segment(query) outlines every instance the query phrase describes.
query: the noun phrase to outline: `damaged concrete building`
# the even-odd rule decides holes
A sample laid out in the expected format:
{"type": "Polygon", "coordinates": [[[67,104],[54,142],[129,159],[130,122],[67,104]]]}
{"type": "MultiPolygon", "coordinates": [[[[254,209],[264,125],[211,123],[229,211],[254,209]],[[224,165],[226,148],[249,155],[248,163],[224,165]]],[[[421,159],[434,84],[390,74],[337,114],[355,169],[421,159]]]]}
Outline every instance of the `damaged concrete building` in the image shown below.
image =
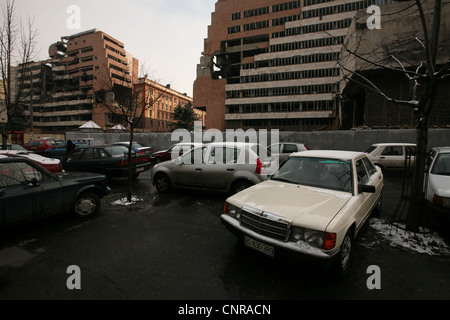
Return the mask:
{"type": "Polygon", "coordinates": [[[61,134],[67,131],[76,129],[81,125],[90,120],[105,128],[116,125],[112,115],[104,109],[97,106],[94,102],[94,93],[101,89],[110,87],[116,83],[131,88],[138,78],[138,60],[124,50],[124,44],[103,32],[93,29],[88,31],[65,37],[49,47],[49,59],[30,63],[24,67],[20,66],[15,68],[15,74],[13,86],[21,86],[16,89],[24,91],[22,95],[25,114],[30,117],[30,129],[36,133],[61,134]]]}
{"type": "MultiPolygon", "coordinates": [[[[348,32],[339,64],[341,68],[343,80],[340,85],[341,94],[338,101],[338,108],[340,116],[339,127],[343,129],[358,128],[386,128],[390,129],[405,128],[414,128],[418,122],[415,106],[396,103],[395,101],[418,101],[422,95],[424,83],[420,76],[416,76],[425,72],[424,62],[426,63],[424,34],[417,7],[413,0],[389,5],[383,6],[379,29],[367,29],[367,14],[362,11],[357,12],[348,32]],[[410,72],[407,75],[403,70],[410,72]]],[[[450,120],[450,50],[450,1],[446,0],[442,2],[439,43],[435,68],[436,72],[446,67],[448,76],[442,79],[438,85],[433,108],[429,120],[429,126],[439,128],[450,128],[450,120]]],[[[428,21],[428,29],[431,35],[431,19],[434,9],[434,1],[424,1],[422,6],[428,21]]]]}
{"type": "MultiPolygon", "coordinates": [[[[179,104],[192,104],[192,98],[173,89],[168,85],[163,85],[145,78],[139,78],[139,61],[126,51],[123,43],[109,35],[96,29],[87,31],[64,37],[49,47],[49,59],[42,61],[30,63],[24,67],[20,66],[15,68],[15,86],[20,86],[24,98],[22,102],[26,115],[32,119],[30,131],[35,133],[60,134],[76,129],[91,119],[106,131],[119,124],[126,125],[119,115],[111,112],[103,103],[99,103],[97,98],[102,97],[111,103],[113,99],[112,91],[128,93],[132,90],[145,90],[146,94],[151,91],[160,93],[161,97],[145,112],[144,116],[136,125],[136,130],[143,132],[166,132],[170,130],[170,125],[174,108],[179,104]]],[[[195,109],[203,123],[204,119],[204,112],[195,109]]]]}
{"type": "MultiPolygon", "coordinates": [[[[347,37],[353,37],[349,30],[358,11],[366,20],[370,15],[365,11],[369,6],[375,4],[382,7],[399,1],[383,0],[300,0],[295,1],[279,0],[218,0],[211,18],[211,24],[208,28],[208,36],[204,41],[204,49],[197,70],[197,76],[194,86],[194,106],[207,111],[206,128],[228,129],[251,128],[277,129],[293,131],[332,130],[345,128],[349,116],[341,113],[349,111],[349,105],[343,106],[341,85],[343,78],[340,60],[347,37]]],[[[374,113],[381,112],[377,106],[367,106],[374,113]]]]}

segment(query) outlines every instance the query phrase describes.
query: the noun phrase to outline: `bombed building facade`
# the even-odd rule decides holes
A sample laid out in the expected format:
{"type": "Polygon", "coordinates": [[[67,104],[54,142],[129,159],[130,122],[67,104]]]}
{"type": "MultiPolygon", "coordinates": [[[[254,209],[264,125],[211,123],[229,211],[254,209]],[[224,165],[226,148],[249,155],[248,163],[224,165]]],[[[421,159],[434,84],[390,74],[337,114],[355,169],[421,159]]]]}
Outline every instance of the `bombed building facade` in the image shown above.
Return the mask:
{"type": "MultiPolygon", "coordinates": [[[[342,59],[346,44],[354,35],[350,29],[358,12],[365,25],[369,15],[365,9],[374,4],[382,8],[396,5],[398,1],[302,0],[295,1],[277,0],[273,1],[261,0],[240,1],[236,0],[219,0],[211,17],[211,24],[208,28],[208,36],[204,41],[204,49],[197,70],[197,77],[194,84],[194,105],[207,111],[206,128],[229,129],[244,128],[259,128],[301,131],[348,129],[354,126],[390,126],[384,119],[391,118],[390,112],[380,117],[382,104],[366,103],[373,100],[368,92],[367,96],[359,94],[345,95],[345,102],[342,88],[343,78],[342,59]],[[373,122],[365,123],[371,113],[370,118],[373,122]]],[[[411,116],[411,112],[402,111],[404,116],[411,116]]],[[[409,29],[409,35],[415,30],[409,29]]]]}
{"type": "Polygon", "coordinates": [[[68,131],[74,130],[88,121],[92,120],[101,127],[106,130],[119,124],[126,125],[120,121],[120,117],[113,113],[96,99],[96,95],[102,91],[109,91],[115,86],[119,86],[125,90],[131,90],[145,82],[148,91],[150,87],[154,90],[164,88],[162,99],[146,112],[143,119],[135,126],[138,130],[148,132],[168,132],[171,119],[171,112],[175,103],[186,101],[192,103],[192,98],[160,84],[139,79],[139,61],[125,50],[124,44],[110,35],[96,29],[87,31],[64,37],[49,47],[49,59],[32,63],[14,68],[15,73],[13,86],[22,92],[24,112],[26,116],[30,118],[30,131],[35,133],[62,134],[68,131]]]}

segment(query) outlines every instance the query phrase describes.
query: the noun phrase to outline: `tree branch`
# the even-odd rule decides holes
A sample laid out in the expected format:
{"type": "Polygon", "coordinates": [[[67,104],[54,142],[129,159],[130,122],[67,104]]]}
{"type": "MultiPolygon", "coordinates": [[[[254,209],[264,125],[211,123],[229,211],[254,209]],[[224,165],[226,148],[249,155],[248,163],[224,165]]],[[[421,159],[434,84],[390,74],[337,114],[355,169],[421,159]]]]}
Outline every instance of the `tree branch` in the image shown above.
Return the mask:
{"type": "Polygon", "coordinates": [[[410,74],[418,78],[426,78],[426,75],[420,74],[416,72],[412,71],[409,71],[405,69],[400,70],[400,69],[389,67],[376,62],[370,60],[366,58],[347,48],[346,47],[346,51],[358,58],[362,60],[379,68],[389,70],[391,71],[405,73],[409,75],[410,74]]]}

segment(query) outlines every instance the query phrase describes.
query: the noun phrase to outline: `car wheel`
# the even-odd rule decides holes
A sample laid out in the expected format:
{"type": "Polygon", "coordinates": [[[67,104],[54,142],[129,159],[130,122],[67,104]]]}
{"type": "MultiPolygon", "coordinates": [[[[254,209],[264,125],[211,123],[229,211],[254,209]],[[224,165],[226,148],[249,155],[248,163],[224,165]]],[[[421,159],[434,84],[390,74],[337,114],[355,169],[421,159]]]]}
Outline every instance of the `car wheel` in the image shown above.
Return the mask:
{"type": "Polygon", "coordinates": [[[172,187],[170,179],[166,174],[160,173],[156,175],[154,179],[155,179],[154,183],[159,193],[166,193],[170,191],[171,191],[172,187]]]}
{"type": "Polygon", "coordinates": [[[76,217],[85,218],[90,217],[94,215],[99,211],[100,207],[100,199],[96,193],[87,192],[80,195],[76,201],[72,212],[76,217]]]}
{"type": "Polygon", "coordinates": [[[339,254],[338,254],[335,267],[335,270],[338,276],[342,276],[346,274],[349,265],[351,253],[352,245],[352,233],[349,229],[346,234],[342,243],[339,254]]]}
{"type": "Polygon", "coordinates": [[[231,192],[233,194],[235,194],[240,192],[252,186],[253,185],[252,183],[248,181],[241,180],[236,182],[232,185],[231,192]]]}

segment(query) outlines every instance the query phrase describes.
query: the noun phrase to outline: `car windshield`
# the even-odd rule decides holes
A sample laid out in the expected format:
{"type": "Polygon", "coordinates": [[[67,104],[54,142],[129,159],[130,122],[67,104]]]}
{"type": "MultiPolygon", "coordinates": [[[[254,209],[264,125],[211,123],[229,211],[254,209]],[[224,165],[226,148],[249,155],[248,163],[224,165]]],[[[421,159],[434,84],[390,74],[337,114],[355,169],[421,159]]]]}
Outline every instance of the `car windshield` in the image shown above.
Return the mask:
{"type": "Polygon", "coordinates": [[[274,180],[297,184],[348,192],[352,192],[352,187],[351,162],[335,159],[300,157],[292,157],[287,160],[277,172],[273,175],[271,179],[274,180]]]}
{"type": "Polygon", "coordinates": [[[432,174],[441,175],[450,175],[450,153],[443,153],[439,154],[434,164],[431,172],[432,174]]]}

